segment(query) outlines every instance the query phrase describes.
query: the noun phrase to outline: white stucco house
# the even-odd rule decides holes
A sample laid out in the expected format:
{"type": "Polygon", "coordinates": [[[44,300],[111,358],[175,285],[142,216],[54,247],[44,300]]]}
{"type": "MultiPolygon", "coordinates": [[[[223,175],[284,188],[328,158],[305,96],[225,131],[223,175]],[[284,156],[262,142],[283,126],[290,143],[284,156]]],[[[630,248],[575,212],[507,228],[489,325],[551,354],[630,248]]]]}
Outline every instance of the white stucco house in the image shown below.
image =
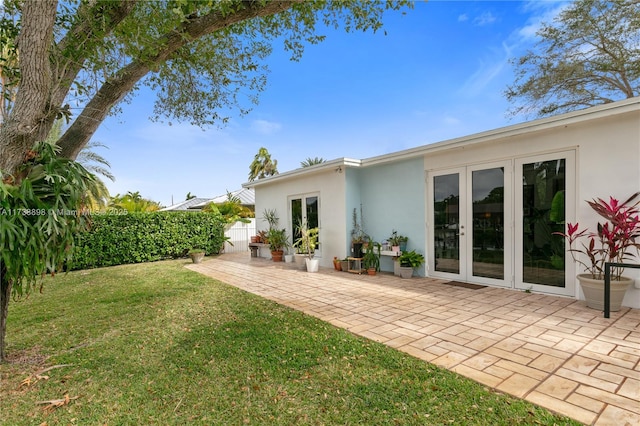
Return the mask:
{"type": "MultiPolygon", "coordinates": [[[[428,261],[416,274],[491,286],[583,298],[575,277],[581,271],[573,262],[561,237],[551,235],[556,231],[564,231],[565,222],[578,223],[593,230],[598,218],[584,200],[614,197],[623,200],[640,189],[640,97],[626,100],[361,160],[344,158],[246,183],[243,187],[255,189],[255,207],[258,230],[268,226],[259,219],[264,209],[275,209],[291,236],[294,222],[301,218],[319,226],[319,256],[322,266],[331,267],[333,256],[343,258],[350,255],[353,210],[363,214],[365,232],[375,241],[386,240],[394,230],[409,237],[408,247],[424,254],[428,261]]],[[[628,269],[624,274],[637,278],[635,286],[626,293],[623,305],[640,309],[640,270],[628,269]]],[[[392,257],[382,256],[382,271],[393,271],[392,257]]]]}

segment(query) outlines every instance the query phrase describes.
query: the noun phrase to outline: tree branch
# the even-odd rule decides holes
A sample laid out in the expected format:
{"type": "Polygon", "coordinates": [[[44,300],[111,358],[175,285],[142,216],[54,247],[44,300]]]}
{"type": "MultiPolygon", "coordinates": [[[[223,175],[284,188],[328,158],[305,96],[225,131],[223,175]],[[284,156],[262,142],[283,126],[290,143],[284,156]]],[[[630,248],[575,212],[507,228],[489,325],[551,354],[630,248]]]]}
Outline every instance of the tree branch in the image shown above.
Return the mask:
{"type": "Polygon", "coordinates": [[[52,56],[51,62],[56,72],[53,81],[57,82],[52,97],[52,105],[61,105],[67,96],[73,82],[82,69],[86,58],[95,49],[84,50],[79,47],[98,41],[111,33],[116,26],[130,14],[139,0],[123,0],[113,3],[81,3],[77,12],[78,20],[55,46],[55,52],[52,56]],[[69,55],[73,50],[76,54],[80,51],[85,55],[71,59],[69,55]],[[99,13],[103,27],[98,27],[94,19],[99,13]]]}
{"type": "Polygon", "coordinates": [[[135,85],[142,78],[155,66],[169,59],[177,50],[186,45],[191,41],[246,20],[277,14],[290,8],[296,3],[303,0],[287,1],[272,1],[268,2],[244,0],[238,4],[237,10],[231,14],[225,15],[218,11],[214,11],[201,17],[195,16],[189,17],[180,30],[175,30],[162,36],[163,42],[159,44],[164,46],[157,54],[143,60],[137,59],[123,68],[112,78],[105,82],[74,122],[60,139],[58,143],[62,148],[61,155],[67,158],[74,159],[82,148],[89,140],[106,117],[113,106],[117,104],[135,85]]]}

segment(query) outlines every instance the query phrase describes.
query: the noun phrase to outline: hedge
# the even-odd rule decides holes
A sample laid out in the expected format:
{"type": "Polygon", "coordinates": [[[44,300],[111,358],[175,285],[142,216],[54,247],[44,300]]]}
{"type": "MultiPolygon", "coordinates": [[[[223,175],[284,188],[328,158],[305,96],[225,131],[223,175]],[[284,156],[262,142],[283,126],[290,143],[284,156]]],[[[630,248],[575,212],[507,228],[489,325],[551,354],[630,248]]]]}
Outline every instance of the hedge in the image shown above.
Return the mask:
{"type": "Polygon", "coordinates": [[[75,245],[73,259],[70,269],[82,269],[161,260],[165,259],[185,257],[191,248],[203,248],[206,254],[218,254],[224,242],[224,222],[220,213],[185,212],[166,212],[128,213],[120,215],[109,214],[95,215],[91,216],[91,227],[89,231],[77,235],[75,245]]]}

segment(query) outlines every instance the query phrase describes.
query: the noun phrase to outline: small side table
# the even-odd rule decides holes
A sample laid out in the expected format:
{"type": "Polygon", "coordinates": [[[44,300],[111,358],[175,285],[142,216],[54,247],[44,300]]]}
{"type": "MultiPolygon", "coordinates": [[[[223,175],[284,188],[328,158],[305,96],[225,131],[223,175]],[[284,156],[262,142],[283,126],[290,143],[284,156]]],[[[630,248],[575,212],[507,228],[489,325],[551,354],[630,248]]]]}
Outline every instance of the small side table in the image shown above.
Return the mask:
{"type": "Polygon", "coordinates": [[[348,268],[348,272],[353,273],[361,274],[365,271],[362,266],[362,258],[350,257],[347,258],[349,266],[348,268]]]}

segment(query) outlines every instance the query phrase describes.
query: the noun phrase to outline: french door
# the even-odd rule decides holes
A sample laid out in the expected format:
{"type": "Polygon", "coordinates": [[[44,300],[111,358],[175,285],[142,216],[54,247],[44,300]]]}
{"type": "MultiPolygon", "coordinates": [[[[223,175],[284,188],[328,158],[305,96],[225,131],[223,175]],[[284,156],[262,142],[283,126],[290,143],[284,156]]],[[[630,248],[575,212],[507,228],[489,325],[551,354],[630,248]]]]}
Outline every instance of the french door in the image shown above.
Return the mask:
{"type": "Polygon", "coordinates": [[[566,222],[575,222],[575,151],[565,151],[485,164],[429,172],[428,189],[429,238],[427,250],[430,276],[447,279],[569,296],[575,296],[574,266],[563,238],[554,232],[564,232],[566,222]]]}
{"type": "MultiPolygon", "coordinates": [[[[308,228],[319,228],[319,198],[318,194],[307,194],[309,195],[295,196],[290,199],[290,213],[291,221],[290,225],[292,230],[292,239],[294,243],[301,237],[298,231],[298,226],[303,223],[307,224],[308,228]]],[[[316,247],[316,256],[321,257],[320,233],[318,236],[316,247]]]]}
{"type": "Polygon", "coordinates": [[[510,161],[499,162],[438,171],[429,175],[430,200],[429,205],[429,219],[430,227],[428,256],[430,275],[439,278],[499,286],[511,286],[512,268],[512,230],[511,203],[512,167],[510,161]]]}

